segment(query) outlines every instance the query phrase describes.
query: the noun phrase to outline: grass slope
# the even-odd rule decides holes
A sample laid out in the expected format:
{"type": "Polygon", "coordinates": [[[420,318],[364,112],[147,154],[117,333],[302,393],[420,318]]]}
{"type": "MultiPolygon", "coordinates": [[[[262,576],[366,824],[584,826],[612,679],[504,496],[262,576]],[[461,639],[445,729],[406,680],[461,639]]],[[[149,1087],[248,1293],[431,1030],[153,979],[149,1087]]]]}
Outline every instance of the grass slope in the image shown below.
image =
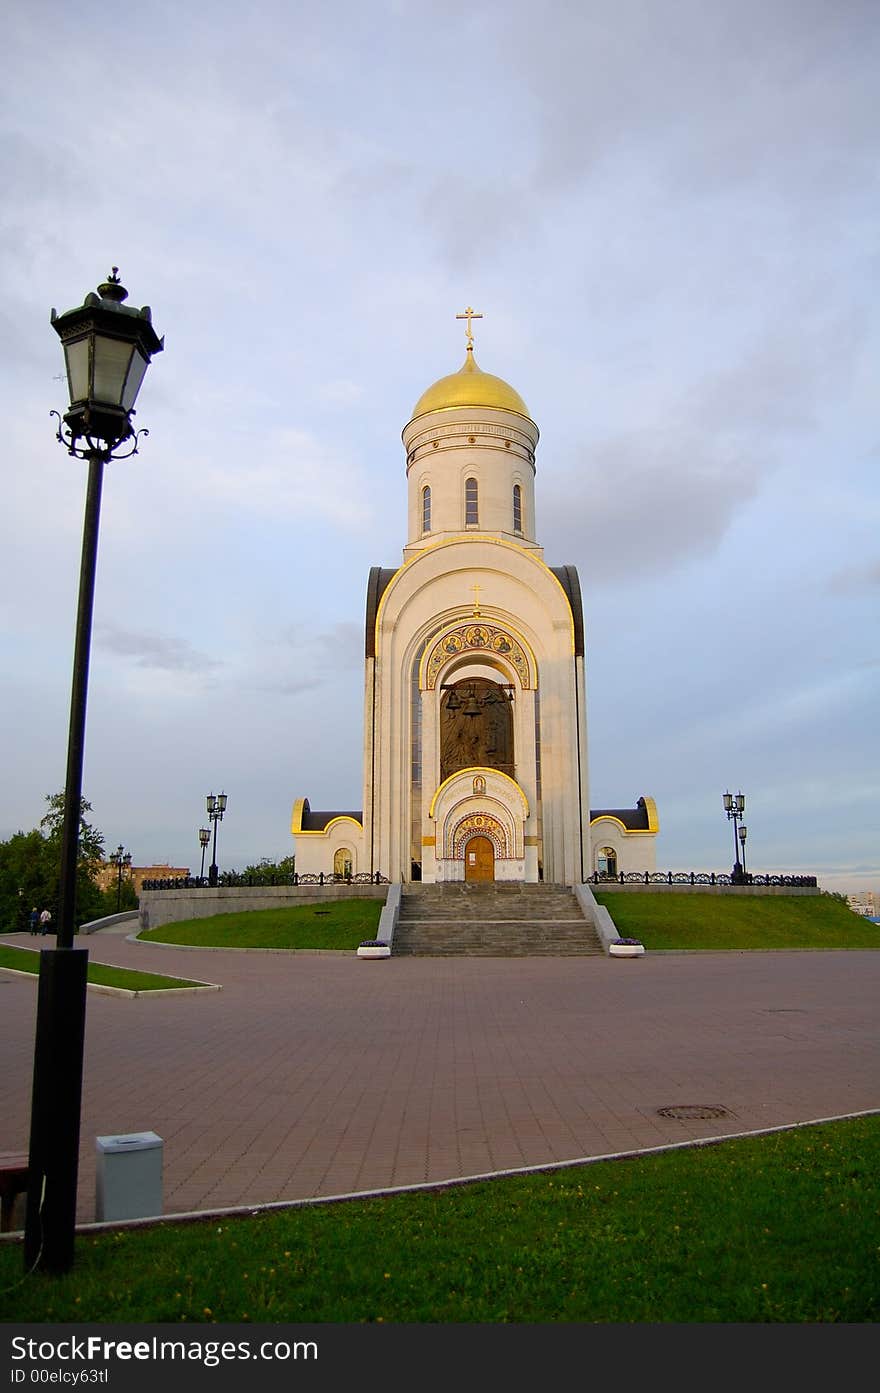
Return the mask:
{"type": "Polygon", "coordinates": [[[199,1322],[875,1322],[880,1316],[877,1257],[880,1234],[876,1179],[880,1169],[880,1117],[870,1117],[692,1149],[423,1193],[297,1209],[280,1213],[78,1238],[75,1270],[61,1279],[35,1274],[21,1281],[21,1246],[0,1246],[0,1318],[6,1321],[199,1322]]]}
{"type": "Polygon", "coordinates": [[[640,938],[647,949],[705,949],[753,950],[784,949],[815,950],[880,948],[880,927],[855,914],[833,896],[753,896],[634,892],[597,892],[594,898],[608,909],[621,936],[640,938]]]}
{"type": "MultiPolygon", "coordinates": [[[[199,982],[88,962],[87,981],[92,984],[110,986],[141,992],[153,990],[177,988],[190,988],[205,985],[199,982]]],[[[39,951],[5,945],[0,945],[0,968],[4,967],[19,971],[39,974],[40,958],[39,951]]]]}
{"type": "Polygon", "coordinates": [[[164,925],[141,933],[139,938],[174,944],[217,947],[355,950],[361,941],[375,937],[383,902],[373,899],[343,899],[316,904],[225,914],[164,925]]]}

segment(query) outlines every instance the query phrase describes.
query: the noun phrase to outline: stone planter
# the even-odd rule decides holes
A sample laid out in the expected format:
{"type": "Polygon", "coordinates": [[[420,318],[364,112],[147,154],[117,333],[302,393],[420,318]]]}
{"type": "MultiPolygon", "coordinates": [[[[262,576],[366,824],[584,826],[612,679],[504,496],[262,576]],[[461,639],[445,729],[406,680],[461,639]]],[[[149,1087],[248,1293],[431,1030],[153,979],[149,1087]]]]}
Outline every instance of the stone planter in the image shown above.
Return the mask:
{"type": "Polygon", "coordinates": [[[644,955],[645,949],[642,943],[612,943],[609,946],[609,956],[624,957],[630,958],[644,955]]]}
{"type": "Polygon", "coordinates": [[[390,957],[390,947],[388,944],[376,942],[365,942],[360,944],[357,950],[357,956],[361,958],[386,958],[390,957]]]}

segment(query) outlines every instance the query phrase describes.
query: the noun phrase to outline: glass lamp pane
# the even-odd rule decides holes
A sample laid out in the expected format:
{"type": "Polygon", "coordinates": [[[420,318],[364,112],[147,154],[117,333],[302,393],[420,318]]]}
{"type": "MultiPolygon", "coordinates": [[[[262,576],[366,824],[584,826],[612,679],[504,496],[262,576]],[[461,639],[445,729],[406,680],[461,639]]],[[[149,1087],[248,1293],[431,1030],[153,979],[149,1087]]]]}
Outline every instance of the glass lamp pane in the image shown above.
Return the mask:
{"type": "Polygon", "coordinates": [[[68,381],[70,404],[87,400],[89,395],[88,371],[89,365],[89,341],[87,337],[64,345],[68,381]]]}
{"type": "Polygon", "coordinates": [[[122,403],[123,409],[128,413],[133,407],[149,363],[136,348],[132,354],[127,378],[123,392],[122,403]]]}
{"type": "Polygon", "coordinates": [[[95,335],[95,345],[93,399],[97,401],[118,406],[123,404],[123,396],[129,371],[130,362],[135,346],[122,340],[95,335]]]}

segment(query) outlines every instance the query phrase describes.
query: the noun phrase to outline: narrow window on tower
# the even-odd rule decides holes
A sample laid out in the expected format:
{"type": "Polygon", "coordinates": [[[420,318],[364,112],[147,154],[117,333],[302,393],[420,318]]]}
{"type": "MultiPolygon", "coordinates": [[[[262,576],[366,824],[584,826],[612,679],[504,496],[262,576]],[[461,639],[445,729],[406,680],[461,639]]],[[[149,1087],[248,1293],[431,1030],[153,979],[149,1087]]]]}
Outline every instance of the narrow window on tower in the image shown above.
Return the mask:
{"type": "Polygon", "coordinates": [[[430,486],[425,486],[422,491],[422,530],[424,534],[431,531],[431,491],[430,486]]]}
{"type": "Polygon", "coordinates": [[[520,484],[515,484],[513,488],[513,529],[515,533],[522,534],[522,493],[520,484]]]}
{"type": "Polygon", "coordinates": [[[478,487],[477,480],[470,478],[466,480],[465,491],[465,526],[479,526],[478,503],[478,487]]]}

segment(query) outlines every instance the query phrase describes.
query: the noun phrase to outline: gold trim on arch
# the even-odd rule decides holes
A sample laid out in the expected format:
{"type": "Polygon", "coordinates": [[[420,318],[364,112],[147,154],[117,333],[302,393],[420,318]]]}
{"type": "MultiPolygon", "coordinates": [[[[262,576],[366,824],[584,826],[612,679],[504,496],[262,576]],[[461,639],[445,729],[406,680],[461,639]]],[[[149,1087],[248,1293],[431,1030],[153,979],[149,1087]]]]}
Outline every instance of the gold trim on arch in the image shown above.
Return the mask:
{"type": "Polygon", "coordinates": [[[562,595],[568,617],[571,654],[575,655],[575,626],[569,598],[561,582],[544,560],[536,556],[533,548],[486,533],[463,531],[422,546],[411,556],[407,557],[391,578],[384,590],[377,608],[374,633],[374,647],[378,647],[375,641],[379,631],[385,605],[400,576],[424,555],[440,548],[479,541],[520,553],[544,571],[562,595]]]}
{"type": "MultiPolygon", "coordinates": [[[[441,782],[432,798],[428,813],[429,818],[433,819],[437,802],[444,790],[454,781],[460,779],[464,776],[479,774],[485,777],[492,776],[503,780],[511,784],[518,794],[524,807],[524,816],[526,820],[530,815],[528,800],[522,788],[515,779],[502,771],[484,766],[470,766],[456,771],[441,782]]],[[[492,800],[494,796],[488,791],[484,794],[479,796],[492,800]]],[[[476,796],[471,792],[470,797],[476,796]]]]}
{"type": "Polygon", "coordinates": [[[603,822],[615,823],[623,832],[627,836],[641,836],[654,835],[658,830],[656,826],[645,829],[635,829],[626,827],[622,820],[612,815],[607,814],[603,814],[599,817],[591,818],[590,827],[592,828],[603,822]]]}
{"type": "Polygon", "coordinates": [[[419,686],[422,691],[434,690],[439,676],[446,663],[460,657],[476,655],[495,658],[510,665],[518,676],[522,690],[537,688],[538,668],[534,653],[525,638],[508,624],[487,619],[481,614],[450,621],[424,650],[419,667],[419,686]],[[485,636],[485,643],[473,642],[477,630],[485,636]],[[454,651],[445,646],[455,639],[459,643],[454,651]],[[507,644],[506,650],[495,646],[498,642],[507,644]]]}
{"type": "Polygon", "coordinates": [[[341,822],[350,823],[362,833],[364,825],[349,815],[338,815],[332,818],[323,829],[303,829],[301,824],[306,798],[299,798],[294,802],[291,821],[291,834],[296,836],[309,837],[318,837],[328,835],[331,829],[341,822]]]}

